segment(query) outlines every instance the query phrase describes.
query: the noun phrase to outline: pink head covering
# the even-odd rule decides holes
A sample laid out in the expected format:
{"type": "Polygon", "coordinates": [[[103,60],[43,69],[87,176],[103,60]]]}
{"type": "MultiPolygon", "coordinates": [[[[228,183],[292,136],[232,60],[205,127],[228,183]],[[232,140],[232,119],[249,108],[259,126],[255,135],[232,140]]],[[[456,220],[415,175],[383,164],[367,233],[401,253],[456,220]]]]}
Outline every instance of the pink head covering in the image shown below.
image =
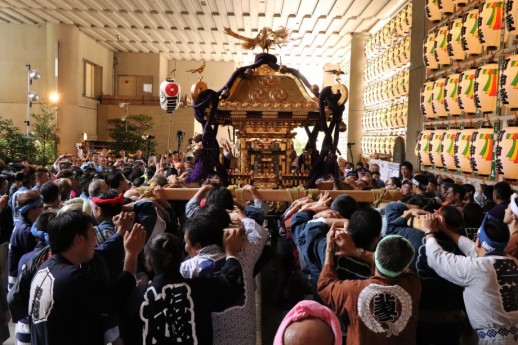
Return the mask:
{"type": "Polygon", "coordinates": [[[342,345],[342,334],[339,321],[336,315],[328,308],[314,301],[308,300],[301,301],[292,308],[284,318],[279,327],[275,336],[273,345],[283,345],[283,338],[285,330],[291,323],[311,317],[317,318],[324,321],[331,327],[334,334],[335,340],[334,345],[342,345]]]}

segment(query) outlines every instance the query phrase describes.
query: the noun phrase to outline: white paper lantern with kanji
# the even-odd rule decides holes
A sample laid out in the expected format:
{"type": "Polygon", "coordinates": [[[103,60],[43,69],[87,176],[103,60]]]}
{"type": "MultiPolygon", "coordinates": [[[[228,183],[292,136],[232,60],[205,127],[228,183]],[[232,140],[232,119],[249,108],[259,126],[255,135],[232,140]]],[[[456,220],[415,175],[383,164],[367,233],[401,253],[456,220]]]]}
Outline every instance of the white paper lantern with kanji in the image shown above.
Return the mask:
{"type": "Polygon", "coordinates": [[[491,167],[493,158],[493,147],[495,143],[495,136],[493,128],[481,128],[474,131],[471,140],[471,157],[470,162],[472,170],[477,172],[480,176],[489,176],[491,171],[491,167]]]}
{"type": "Polygon", "coordinates": [[[481,110],[484,113],[494,112],[496,109],[496,105],[498,94],[498,63],[489,63],[478,68],[475,77],[475,90],[474,99],[476,108],[481,110]]]}
{"type": "Polygon", "coordinates": [[[428,19],[429,20],[433,22],[439,22],[441,19],[441,12],[439,6],[439,1],[437,0],[427,0],[426,3],[425,12],[428,19]]]}
{"type": "Polygon", "coordinates": [[[433,136],[433,130],[424,130],[419,134],[416,149],[417,155],[422,165],[427,166],[431,166],[432,164],[430,157],[430,142],[433,136]]]}
{"type": "Polygon", "coordinates": [[[475,69],[468,69],[460,74],[459,79],[458,92],[459,96],[458,100],[460,108],[464,111],[471,114],[476,112],[476,108],[474,98],[475,75],[477,70],[475,69]]]}
{"type": "Polygon", "coordinates": [[[448,54],[453,60],[457,61],[461,61],[465,59],[466,54],[462,48],[461,38],[462,28],[462,18],[458,18],[449,23],[449,30],[447,40],[447,48],[448,54]]]}
{"type": "Polygon", "coordinates": [[[497,155],[496,166],[499,172],[502,173],[505,179],[518,180],[518,127],[508,127],[498,133],[497,142],[497,155]]]}
{"type": "Polygon", "coordinates": [[[435,81],[433,89],[433,98],[432,103],[434,114],[439,117],[446,117],[448,114],[446,110],[444,101],[445,91],[445,86],[446,78],[440,78],[435,81]]]}
{"type": "Polygon", "coordinates": [[[470,164],[471,152],[471,141],[474,129],[463,129],[458,132],[455,140],[454,153],[454,157],[455,167],[465,173],[469,173],[473,172],[470,164]]]}
{"type": "Polygon", "coordinates": [[[449,129],[444,133],[441,145],[442,150],[441,157],[442,162],[444,167],[450,170],[457,170],[455,165],[454,154],[455,140],[458,132],[460,131],[457,129],[449,129]]]}
{"type": "Polygon", "coordinates": [[[518,34],[518,0],[507,0],[506,3],[505,13],[506,15],[506,28],[509,34],[516,35],[518,34]]]}
{"type": "Polygon", "coordinates": [[[451,74],[446,78],[445,87],[445,98],[444,100],[446,109],[449,114],[453,116],[457,116],[461,115],[462,111],[459,105],[458,100],[458,85],[460,74],[451,74]]]}
{"type": "Polygon", "coordinates": [[[168,78],[160,84],[160,93],[159,91],[160,98],[160,102],[161,108],[167,112],[167,113],[171,113],[175,111],[179,107],[180,103],[181,89],[180,84],[176,83],[174,79],[170,79],[168,78]]]}
{"type": "Polygon", "coordinates": [[[424,116],[428,118],[434,118],[436,117],[434,112],[432,103],[433,101],[433,91],[434,83],[435,82],[431,81],[423,84],[421,88],[420,99],[421,110],[423,115],[424,116]]]}
{"type": "Polygon", "coordinates": [[[478,9],[474,9],[467,12],[463,15],[463,24],[461,38],[462,48],[467,54],[476,55],[481,54],[483,48],[478,38],[478,20],[479,14],[478,9]]]}
{"type": "Polygon", "coordinates": [[[486,49],[498,49],[500,46],[501,35],[504,25],[503,26],[504,6],[504,0],[488,0],[479,8],[478,31],[478,39],[486,49]]]}
{"type": "Polygon", "coordinates": [[[423,48],[424,52],[424,62],[428,69],[433,70],[437,70],[438,68],[438,63],[435,57],[435,33],[431,33],[427,35],[425,39],[423,48]]]}
{"type": "Polygon", "coordinates": [[[442,145],[443,137],[447,130],[443,129],[438,129],[434,131],[430,144],[429,153],[430,151],[430,157],[432,162],[434,166],[438,168],[441,168],[445,165],[443,165],[441,157],[442,153],[442,145]]]}
{"type": "Polygon", "coordinates": [[[399,25],[396,26],[396,29],[401,36],[408,34],[410,32],[412,25],[412,4],[410,1],[410,3],[406,5],[404,9],[401,12],[400,18],[399,25]]]}
{"type": "Polygon", "coordinates": [[[450,56],[448,55],[447,44],[447,39],[449,31],[447,24],[438,28],[436,33],[434,45],[434,55],[437,62],[441,65],[450,65],[450,56]]]}
{"type": "Polygon", "coordinates": [[[506,58],[503,63],[502,71],[500,81],[500,96],[503,104],[507,105],[512,111],[518,109],[518,55],[511,55],[506,58]]]}

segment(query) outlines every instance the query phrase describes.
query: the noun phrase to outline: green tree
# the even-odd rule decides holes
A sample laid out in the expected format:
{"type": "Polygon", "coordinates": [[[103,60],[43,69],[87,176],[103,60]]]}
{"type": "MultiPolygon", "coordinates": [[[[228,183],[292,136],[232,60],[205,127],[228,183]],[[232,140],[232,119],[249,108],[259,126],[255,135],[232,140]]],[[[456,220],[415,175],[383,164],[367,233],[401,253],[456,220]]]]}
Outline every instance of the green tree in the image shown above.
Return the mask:
{"type": "Polygon", "coordinates": [[[19,129],[13,125],[12,120],[0,118],[0,157],[6,161],[14,161],[23,159],[27,159],[32,162],[36,159],[36,146],[33,138],[31,135],[27,136],[21,133],[19,129]]]}
{"type": "MultiPolygon", "coordinates": [[[[111,119],[106,122],[113,127],[108,129],[109,136],[115,141],[109,147],[115,152],[119,152],[120,150],[124,150],[128,152],[134,152],[139,149],[146,154],[148,142],[143,136],[147,135],[149,131],[153,128],[153,120],[152,116],[143,114],[138,114],[136,115],[129,115],[124,122],[120,119],[111,119]]],[[[156,144],[154,140],[149,141],[150,152],[154,152],[156,144]]]]}
{"type": "Polygon", "coordinates": [[[57,134],[57,129],[55,125],[55,109],[44,102],[40,103],[40,114],[32,114],[33,122],[32,129],[32,133],[37,149],[36,164],[46,165],[50,162],[55,160],[57,153],[57,145],[59,142],[59,138],[57,134]]]}

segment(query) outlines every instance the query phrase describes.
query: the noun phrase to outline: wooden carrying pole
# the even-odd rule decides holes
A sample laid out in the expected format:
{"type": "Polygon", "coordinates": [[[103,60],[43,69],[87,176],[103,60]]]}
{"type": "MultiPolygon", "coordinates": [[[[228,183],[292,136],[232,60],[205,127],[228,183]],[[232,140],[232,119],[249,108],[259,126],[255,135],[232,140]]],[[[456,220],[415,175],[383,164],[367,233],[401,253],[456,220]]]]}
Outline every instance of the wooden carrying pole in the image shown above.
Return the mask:
{"type": "MultiPolygon", "coordinates": [[[[397,190],[372,190],[368,191],[358,190],[328,190],[330,196],[334,198],[342,194],[347,194],[351,196],[358,202],[391,201],[395,201],[401,199],[401,193],[397,190]]],[[[310,196],[314,199],[326,190],[311,189],[307,190],[293,188],[295,189],[274,190],[270,189],[261,189],[257,191],[261,196],[263,201],[288,201],[290,202],[303,197],[310,196]]],[[[165,192],[167,200],[190,200],[198,190],[198,188],[165,188],[165,192]]],[[[233,195],[238,198],[246,201],[253,200],[250,192],[237,188],[232,190],[233,195]]]]}

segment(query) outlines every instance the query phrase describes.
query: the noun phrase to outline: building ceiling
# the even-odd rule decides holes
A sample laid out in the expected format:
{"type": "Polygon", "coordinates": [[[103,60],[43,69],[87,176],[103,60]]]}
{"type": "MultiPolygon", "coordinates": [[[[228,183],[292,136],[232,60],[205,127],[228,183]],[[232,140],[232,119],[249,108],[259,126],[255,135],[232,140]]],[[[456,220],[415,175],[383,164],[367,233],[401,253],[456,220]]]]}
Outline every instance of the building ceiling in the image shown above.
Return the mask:
{"type": "Polygon", "coordinates": [[[283,26],[290,30],[290,40],[270,52],[281,57],[282,63],[295,68],[305,65],[322,65],[326,63],[342,63],[350,50],[351,33],[373,32],[385,24],[392,15],[405,4],[407,0],[218,0],[7,0],[0,0],[0,23],[13,24],[42,25],[49,23],[74,25],[103,46],[115,52],[152,53],[161,53],[171,60],[235,61],[238,65],[249,64],[260,50],[248,51],[241,47],[241,41],[224,33],[224,28],[228,27],[240,35],[254,38],[264,26],[276,30],[283,26]]]}

